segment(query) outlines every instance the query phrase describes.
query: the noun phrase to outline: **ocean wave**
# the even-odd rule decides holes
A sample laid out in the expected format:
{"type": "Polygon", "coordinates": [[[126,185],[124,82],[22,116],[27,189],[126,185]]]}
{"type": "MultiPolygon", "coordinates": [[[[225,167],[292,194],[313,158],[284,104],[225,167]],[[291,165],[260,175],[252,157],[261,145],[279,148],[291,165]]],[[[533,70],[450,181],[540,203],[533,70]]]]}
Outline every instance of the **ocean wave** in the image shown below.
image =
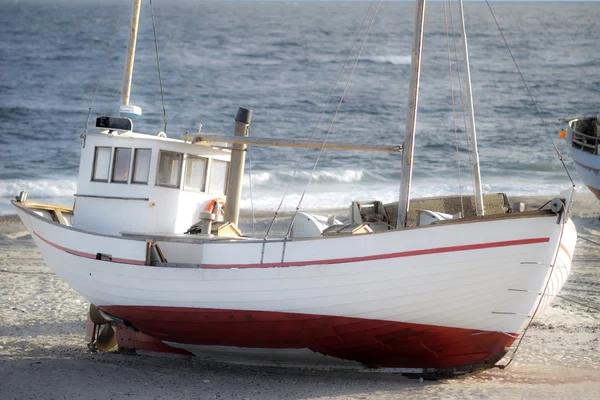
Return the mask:
{"type": "Polygon", "coordinates": [[[367,56],[361,57],[361,61],[366,61],[375,63],[380,64],[405,65],[410,65],[411,61],[411,56],[401,55],[388,55],[384,56],[367,56]]]}
{"type": "MultiPolygon", "coordinates": [[[[316,171],[312,176],[312,182],[327,183],[353,183],[362,181],[366,173],[362,169],[356,170],[348,169],[350,170],[328,170],[316,171]]],[[[275,185],[288,183],[294,174],[292,170],[285,171],[267,172],[268,171],[254,172],[251,175],[247,172],[244,177],[244,185],[249,186],[251,178],[253,185],[275,185]]],[[[295,181],[300,182],[306,182],[311,176],[311,171],[297,171],[295,181]]]]}
{"type": "Polygon", "coordinates": [[[12,199],[22,191],[28,191],[29,197],[42,198],[60,198],[71,197],[76,191],[77,183],[75,179],[45,179],[32,181],[24,180],[6,180],[0,181],[0,198],[5,199],[12,199]]]}

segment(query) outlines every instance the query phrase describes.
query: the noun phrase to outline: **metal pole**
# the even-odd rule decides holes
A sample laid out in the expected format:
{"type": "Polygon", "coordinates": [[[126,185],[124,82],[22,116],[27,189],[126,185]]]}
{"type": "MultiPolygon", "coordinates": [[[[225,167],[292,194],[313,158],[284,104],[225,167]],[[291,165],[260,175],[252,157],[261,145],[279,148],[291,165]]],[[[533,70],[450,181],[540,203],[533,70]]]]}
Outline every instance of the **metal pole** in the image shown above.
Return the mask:
{"type": "Polygon", "coordinates": [[[479,157],[478,153],[476,129],[475,122],[472,91],[468,49],[465,22],[463,10],[463,1],[459,0],[459,7],[462,30],[463,46],[466,75],[466,83],[470,128],[470,134],[473,152],[473,174],[475,195],[476,211],[478,216],[484,216],[484,209],[480,171],[479,157]]]}
{"type": "Polygon", "coordinates": [[[425,0],[418,0],[415,14],[414,37],[411,61],[411,75],[409,90],[409,99],[406,123],[406,130],[403,148],[402,171],[401,180],[400,195],[398,205],[397,228],[401,228],[406,227],[409,207],[410,192],[410,188],[412,176],[412,169],[414,145],[414,140],[416,129],[419,85],[421,70],[421,64],[423,44],[423,37],[425,18],[425,0]]]}
{"type": "MultiPolygon", "coordinates": [[[[246,144],[234,143],[232,147],[231,161],[228,181],[226,191],[226,203],[224,221],[237,224],[239,217],[239,205],[241,197],[242,182],[246,155],[246,144]]],[[[251,123],[252,111],[244,108],[240,107],[237,112],[235,119],[234,132],[234,136],[248,136],[248,129],[251,123]]]]}
{"type": "Polygon", "coordinates": [[[212,134],[200,134],[194,139],[194,143],[201,143],[205,142],[218,143],[237,143],[249,145],[297,148],[306,148],[330,150],[351,151],[397,152],[402,152],[402,146],[394,145],[395,146],[384,145],[358,144],[334,142],[330,142],[324,143],[319,141],[301,140],[274,138],[249,137],[231,136],[212,134]]]}
{"type": "Polygon", "coordinates": [[[134,0],[130,29],[129,42],[128,47],[121,93],[121,105],[129,105],[133,69],[139,21],[141,0],[134,0]]]}

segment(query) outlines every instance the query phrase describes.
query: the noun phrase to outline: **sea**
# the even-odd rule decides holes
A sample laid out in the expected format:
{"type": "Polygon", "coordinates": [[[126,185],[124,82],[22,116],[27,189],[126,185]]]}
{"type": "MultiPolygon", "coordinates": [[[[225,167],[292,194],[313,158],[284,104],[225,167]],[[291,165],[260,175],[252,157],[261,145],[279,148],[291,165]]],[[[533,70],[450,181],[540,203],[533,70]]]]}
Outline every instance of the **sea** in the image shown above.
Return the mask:
{"type": "MultiPolygon", "coordinates": [[[[155,135],[162,130],[173,139],[202,132],[232,134],[236,111],[240,106],[254,111],[249,135],[259,137],[340,141],[360,144],[401,145],[405,134],[415,1],[235,1],[157,0],[143,2],[130,103],[142,107],[144,116],[134,122],[134,131],[155,135]]],[[[479,1],[464,2],[483,192],[505,192],[511,195],[554,195],[572,185],[554,147],[554,142],[579,190],[586,191],[574,168],[565,142],[558,136],[564,118],[600,114],[600,2],[526,2],[479,1]]],[[[10,201],[24,189],[34,199],[72,205],[76,191],[82,132],[93,132],[96,115],[117,115],[132,4],[130,0],[64,1],[0,0],[0,214],[13,214],[10,201]]],[[[472,154],[467,136],[465,81],[457,1],[428,1],[427,8],[412,191],[414,197],[473,193],[472,154]]],[[[258,210],[346,208],[352,200],[398,200],[402,154],[251,147],[247,155],[241,208],[258,210]]]]}

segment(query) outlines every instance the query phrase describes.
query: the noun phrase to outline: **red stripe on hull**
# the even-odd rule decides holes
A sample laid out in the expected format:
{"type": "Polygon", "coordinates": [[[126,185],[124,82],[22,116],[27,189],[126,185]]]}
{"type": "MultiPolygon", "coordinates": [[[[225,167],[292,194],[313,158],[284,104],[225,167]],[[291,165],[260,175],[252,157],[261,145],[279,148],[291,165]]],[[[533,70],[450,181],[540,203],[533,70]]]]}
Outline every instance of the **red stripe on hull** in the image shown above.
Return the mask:
{"type": "Polygon", "coordinates": [[[467,245],[434,248],[393,253],[357,257],[317,260],[269,263],[247,264],[203,264],[202,267],[206,269],[256,268],[273,268],[301,266],[337,264],[342,263],[360,262],[387,259],[409,257],[445,253],[493,248],[515,246],[543,243],[549,242],[550,238],[533,238],[529,239],[525,239],[505,241],[482,243],[467,245]]]}
{"type": "MultiPolygon", "coordinates": [[[[46,243],[58,249],[73,255],[91,259],[97,259],[95,254],[93,254],[67,248],[54,243],[48,240],[40,235],[36,232],[33,232],[36,236],[46,243]]],[[[136,260],[119,258],[111,258],[110,262],[120,263],[124,264],[141,265],[145,265],[145,261],[136,260]]]]}
{"type": "Polygon", "coordinates": [[[367,319],[276,312],[137,306],[101,306],[103,311],[127,321],[142,332],[162,340],[186,344],[230,346],[252,348],[295,349],[307,348],[313,351],[338,358],[357,361],[371,367],[412,368],[438,368],[456,367],[482,363],[493,359],[515,340],[504,333],[367,319]]]}
{"type": "MultiPolygon", "coordinates": [[[[493,248],[525,245],[543,243],[549,242],[550,238],[533,238],[527,239],[493,242],[457,246],[443,247],[375,255],[345,258],[301,261],[268,263],[248,264],[202,264],[201,268],[208,269],[271,268],[306,266],[317,265],[328,265],[346,263],[359,262],[426,255],[493,248]]],[[[35,232],[33,233],[46,243],[60,250],[76,256],[92,259],[97,259],[95,254],[88,253],[64,247],[54,243],[35,232]]],[[[110,262],[138,265],[145,265],[145,261],[119,258],[110,258],[110,262]]]]}

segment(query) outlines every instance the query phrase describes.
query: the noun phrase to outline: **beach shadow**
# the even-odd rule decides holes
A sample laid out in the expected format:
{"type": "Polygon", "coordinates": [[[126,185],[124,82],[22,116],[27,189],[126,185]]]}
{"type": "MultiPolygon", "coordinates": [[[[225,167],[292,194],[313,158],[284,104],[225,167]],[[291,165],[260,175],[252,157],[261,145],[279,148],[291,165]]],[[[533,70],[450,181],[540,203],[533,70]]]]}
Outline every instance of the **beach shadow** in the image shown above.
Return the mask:
{"type": "Polygon", "coordinates": [[[0,358],[0,373],[6,378],[3,384],[13,388],[13,394],[35,394],[35,385],[43,389],[46,398],[54,397],[115,398],[130,396],[137,398],[155,398],[184,399],[188,398],[261,399],[350,398],[358,399],[406,397],[445,383],[410,379],[398,375],[337,371],[318,371],[312,370],[235,366],[190,359],[170,359],[141,356],[124,355],[116,353],[97,353],[75,358],[46,358],[10,360],[0,358]],[[6,376],[9,369],[13,373],[6,376]]]}

